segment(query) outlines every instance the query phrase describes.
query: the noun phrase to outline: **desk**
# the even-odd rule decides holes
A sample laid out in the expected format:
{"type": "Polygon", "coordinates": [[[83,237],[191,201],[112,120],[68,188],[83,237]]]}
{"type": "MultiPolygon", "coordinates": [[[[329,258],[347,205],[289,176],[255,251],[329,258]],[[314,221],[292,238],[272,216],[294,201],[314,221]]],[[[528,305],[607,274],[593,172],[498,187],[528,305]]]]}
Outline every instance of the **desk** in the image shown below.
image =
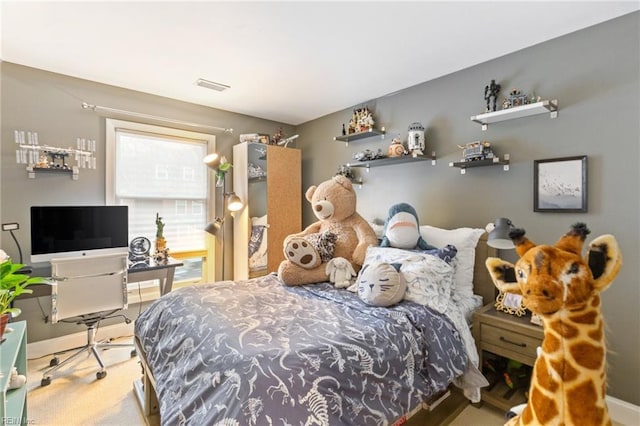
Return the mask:
{"type": "Polygon", "coordinates": [[[183,266],[182,262],[173,258],[169,257],[166,262],[158,263],[151,259],[147,262],[143,262],[130,265],[128,271],[128,283],[138,282],[158,279],[160,283],[160,292],[161,296],[169,293],[172,289],[173,281],[176,267],[183,266]]]}
{"type": "MultiPolygon", "coordinates": [[[[164,295],[168,293],[172,290],[173,281],[176,268],[184,264],[179,260],[169,257],[166,262],[156,263],[152,258],[147,262],[142,262],[130,265],[128,271],[128,283],[138,282],[157,279],[159,280],[160,294],[164,295]]],[[[32,297],[51,296],[51,286],[47,284],[33,284],[28,287],[34,293],[21,295],[18,299],[24,299],[32,297]]]]}

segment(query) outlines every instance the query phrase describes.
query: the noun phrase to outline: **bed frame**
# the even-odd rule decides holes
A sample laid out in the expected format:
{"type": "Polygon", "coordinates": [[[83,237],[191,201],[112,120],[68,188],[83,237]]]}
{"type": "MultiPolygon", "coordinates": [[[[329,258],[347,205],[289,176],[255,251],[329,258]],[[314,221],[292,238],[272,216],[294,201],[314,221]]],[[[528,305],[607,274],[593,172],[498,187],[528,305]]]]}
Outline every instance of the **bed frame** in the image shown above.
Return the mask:
{"type": "MultiPolygon", "coordinates": [[[[427,408],[429,404],[424,404],[423,408],[410,414],[405,424],[408,426],[429,424],[435,426],[443,426],[448,424],[463,410],[468,406],[469,402],[455,386],[451,386],[448,393],[439,398],[437,404],[432,401],[431,409],[427,408]]],[[[160,425],[159,406],[155,390],[155,380],[151,373],[145,358],[145,354],[138,339],[133,338],[142,369],[142,377],[134,381],[133,385],[135,394],[146,422],[149,425],[160,425]]],[[[486,257],[497,257],[497,250],[487,245],[487,236],[485,232],[481,237],[476,248],[474,270],[474,293],[483,297],[483,305],[493,302],[498,293],[485,265],[486,257]]],[[[402,424],[401,420],[394,424],[402,424]]]]}

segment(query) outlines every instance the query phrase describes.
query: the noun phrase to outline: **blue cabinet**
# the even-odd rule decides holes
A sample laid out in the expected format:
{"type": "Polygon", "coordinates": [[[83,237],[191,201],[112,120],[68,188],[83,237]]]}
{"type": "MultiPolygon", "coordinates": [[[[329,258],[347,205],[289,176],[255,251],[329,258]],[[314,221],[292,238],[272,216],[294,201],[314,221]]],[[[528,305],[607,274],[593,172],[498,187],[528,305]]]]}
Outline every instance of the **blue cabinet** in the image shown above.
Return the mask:
{"type": "Polygon", "coordinates": [[[19,374],[26,376],[27,372],[26,343],[26,321],[8,323],[7,328],[13,331],[6,330],[4,335],[5,341],[0,344],[0,417],[2,424],[27,424],[27,402],[26,400],[27,388],[26,384],[17,389],[7,390],[7,387],[10,380],[13,367],[16,367],[19,374]]]}

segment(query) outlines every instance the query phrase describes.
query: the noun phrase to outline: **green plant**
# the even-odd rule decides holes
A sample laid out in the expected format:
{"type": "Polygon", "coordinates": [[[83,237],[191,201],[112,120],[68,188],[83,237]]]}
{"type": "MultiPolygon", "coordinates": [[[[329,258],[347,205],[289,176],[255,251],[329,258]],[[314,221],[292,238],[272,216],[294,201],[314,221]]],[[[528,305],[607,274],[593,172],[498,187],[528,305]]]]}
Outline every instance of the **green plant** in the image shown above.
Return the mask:
{"type": "Polygon", "coordinates": [[[46,283],[46,279],[39,277],[31,277],[19,271],[27,265],[12,262],[8,257],[4,257],[0,266],[0,315],[7,313],[15,317],[21,313],[21,309],[10,306],[13,300],[22,294],[28,294],[33,293],[31,289],[25,288],[32,284],[46,283]]]}

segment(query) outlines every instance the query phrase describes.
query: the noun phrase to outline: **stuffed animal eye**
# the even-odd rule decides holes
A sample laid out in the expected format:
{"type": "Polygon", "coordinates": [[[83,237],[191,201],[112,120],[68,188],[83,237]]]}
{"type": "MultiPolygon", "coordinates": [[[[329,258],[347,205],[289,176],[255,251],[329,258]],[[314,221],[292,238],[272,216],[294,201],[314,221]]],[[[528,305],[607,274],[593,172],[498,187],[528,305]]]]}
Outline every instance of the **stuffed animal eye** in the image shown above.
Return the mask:
{"type": "Polygon", "coordinates": [[[568,271],[569,274],[575,274],[579,272],[579,267],[578,263],[573,263],[568,271]]]}
{"type": "Polygon", "coordinates": [[[527,278],[525,273],[522,269],[518,269],[517,272],[518,278],[523,279],[527,278]]]}

